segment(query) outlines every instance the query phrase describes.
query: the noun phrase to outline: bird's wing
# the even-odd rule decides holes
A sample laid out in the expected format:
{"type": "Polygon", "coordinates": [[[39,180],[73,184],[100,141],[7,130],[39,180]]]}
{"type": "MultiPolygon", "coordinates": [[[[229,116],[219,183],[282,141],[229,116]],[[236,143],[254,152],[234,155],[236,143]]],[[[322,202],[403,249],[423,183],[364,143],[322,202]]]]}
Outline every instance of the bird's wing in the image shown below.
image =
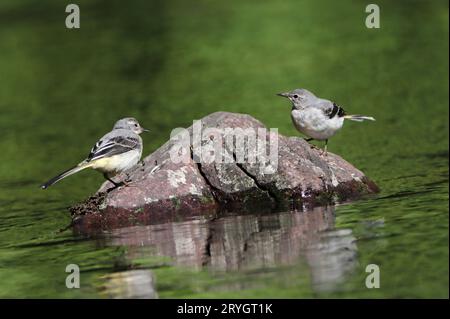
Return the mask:
{"type": "Polygon", "coordinates": [[[117,132],[112,132],[107,134],[98,141],[91,150],[87,158],[88,162],[102,158],[120,154],[133,150],[140,148],[140,140],[139,136],[135,135],[127,134],[117,134],[117,132]]]}
{"type": "Polygon", "coordinates": [[[344,109],[340,106],[335,103],[328,100],[322,99],[320,99],[317,103],[313,105],[313,106],[322,110],[326,116],[330,118],[330,119],[335,117],[336,115],[340,117],[342,117],[346,115],[346,113],[344,109]]]}

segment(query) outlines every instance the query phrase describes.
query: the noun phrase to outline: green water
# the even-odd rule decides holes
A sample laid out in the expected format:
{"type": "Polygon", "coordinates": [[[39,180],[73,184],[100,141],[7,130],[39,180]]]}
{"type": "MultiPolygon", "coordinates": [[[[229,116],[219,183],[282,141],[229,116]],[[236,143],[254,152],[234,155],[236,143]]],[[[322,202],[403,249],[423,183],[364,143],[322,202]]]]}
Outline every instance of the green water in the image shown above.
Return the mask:
{"type": "Polygon", "coordinates": [[[76,1],[81,9],[81,30],[65,29],[65,4],[60,1],[0,1],[0,168],[0,297],[88,298],[147,296],[149,289],[144,280],[151,273],[154,289],[159,297],[302,298],[307,297],[448,298],[448,2],[444,1],[377,1],[381,9],[381,29],[365,28],[365,1],[150,1],[76,1]],[[308,88],[319,95],[332,98],[350,112],[371,115],[378,120],[373,123],[349,123],[329,142],[329,148],[362,170],[381,187],[381,194],[352,203],[305,212],[284,212],[270,215],[252,214],[182,219],[173,223],[121,229],[92,238],[60,230],[71,221],[66,208],[96,191],[103,178],[92,170],[82,172],[44,192],[37,187],[41,182],[85,157],[93,144],[119,117],[134,116],[153,132],[145,137],[145,155],[167,140],[172,129],[191,125],[193,120],[217,110],[248,113],[287,135],[298,135],[290,122],[288,103],[274,94],[298,87],[308,88]],[[78,264],[81,271],[81,289],[66,289],[66,264],[78,264]],[[367,264],[380,266],[380,289],[366,289],[367,264]],[[138,288],[127,294],[118,290],[130,276],[137,278],[138,288]],[[211,257],[203,256],[205,242],[210,241],[211,257]]]}

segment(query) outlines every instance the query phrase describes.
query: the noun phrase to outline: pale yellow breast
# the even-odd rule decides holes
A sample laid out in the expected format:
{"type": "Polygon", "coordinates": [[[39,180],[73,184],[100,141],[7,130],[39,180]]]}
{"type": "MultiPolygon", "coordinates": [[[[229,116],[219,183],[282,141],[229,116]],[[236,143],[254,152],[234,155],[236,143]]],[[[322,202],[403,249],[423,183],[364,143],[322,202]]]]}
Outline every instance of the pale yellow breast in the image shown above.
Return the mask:
{"type": "Polygon", "coordinates": [[[133,150],[122,154],[115,155],[110,157],[98,159],[93,162],[91,167],[94,169],[104,173],[119,173],[123,171],[127,170],[131,168],[138,163],[141,155],[141,152],[137,150],[133,150]]]}

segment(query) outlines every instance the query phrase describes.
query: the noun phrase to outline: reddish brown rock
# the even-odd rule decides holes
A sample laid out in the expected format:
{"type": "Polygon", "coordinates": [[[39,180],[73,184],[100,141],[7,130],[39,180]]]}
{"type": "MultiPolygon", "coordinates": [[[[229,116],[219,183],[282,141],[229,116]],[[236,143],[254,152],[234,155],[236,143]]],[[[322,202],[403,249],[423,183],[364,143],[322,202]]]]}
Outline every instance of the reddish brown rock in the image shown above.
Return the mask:
{"type": "MultiPolygon", "coordinates": [[[[201,154],[197,144],[176,153],[184,156],[185,161],[176,164],[169,155],[176,150],[177,140],[172,139],[146,158],[129,174],[132,182],[129,186],[112,189],[112,184],[106,181],[99,190],[98,195],[71,209],[73,216],[81,216],[82,223],[90,227],[117,227],[138,223],[150,224],[160,220],[168,221],[176,218],[224,209],[231,210],[235,209],[246,210],[264,207],[268,209],[313,206],[351,199],[379,191],[377,186],[360,171],[337,155],[330,153],[326,156],[321,155],[321,151],[314,149],[300,137],[286,137],[272,131],[256,141],[261,142],[265,139],[265,147],[253,148],[251,139],[238,142],[237,137],[231,137],[234,129],[265,129],[264,125],[249,115],[221,112],[216,112],[201,119],[201,129],[204,134],[200,144],[205,148],[219,145],[223,147],[215,154],[228,161],[224,163],[200,161],[201,154]],[[269,157],[271,139],[278,142],[278,149],[277,163],[248,161],[257,154],[260,159],[269,157]],[[244,160],[240,157],[239,150],[245,150],[244,160]],[[207,134],[205,128],[216,129],[207,134]],[[229,135],[225,128],[232,129],[229,135]]],[[[188,130],[191,140],[199,132],[192,125],[188,130]]],[[[118,181],[126,176],[117,176],[118,181]]]]}

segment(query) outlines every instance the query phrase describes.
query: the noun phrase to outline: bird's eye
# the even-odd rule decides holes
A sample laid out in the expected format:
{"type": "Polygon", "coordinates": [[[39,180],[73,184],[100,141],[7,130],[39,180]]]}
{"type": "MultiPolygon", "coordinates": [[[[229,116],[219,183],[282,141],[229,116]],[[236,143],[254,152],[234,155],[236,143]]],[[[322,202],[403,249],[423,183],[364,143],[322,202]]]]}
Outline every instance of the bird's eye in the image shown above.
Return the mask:
{"type": "Polygon", "coordinates": [[[296,95],[292,96],[296,99],[298,98],[298,95],[296,95]]]}
{"type": "Polygon", "coordinates": [[[138,124],[134,124],[135,127],[138,127],[138,124]]]}

